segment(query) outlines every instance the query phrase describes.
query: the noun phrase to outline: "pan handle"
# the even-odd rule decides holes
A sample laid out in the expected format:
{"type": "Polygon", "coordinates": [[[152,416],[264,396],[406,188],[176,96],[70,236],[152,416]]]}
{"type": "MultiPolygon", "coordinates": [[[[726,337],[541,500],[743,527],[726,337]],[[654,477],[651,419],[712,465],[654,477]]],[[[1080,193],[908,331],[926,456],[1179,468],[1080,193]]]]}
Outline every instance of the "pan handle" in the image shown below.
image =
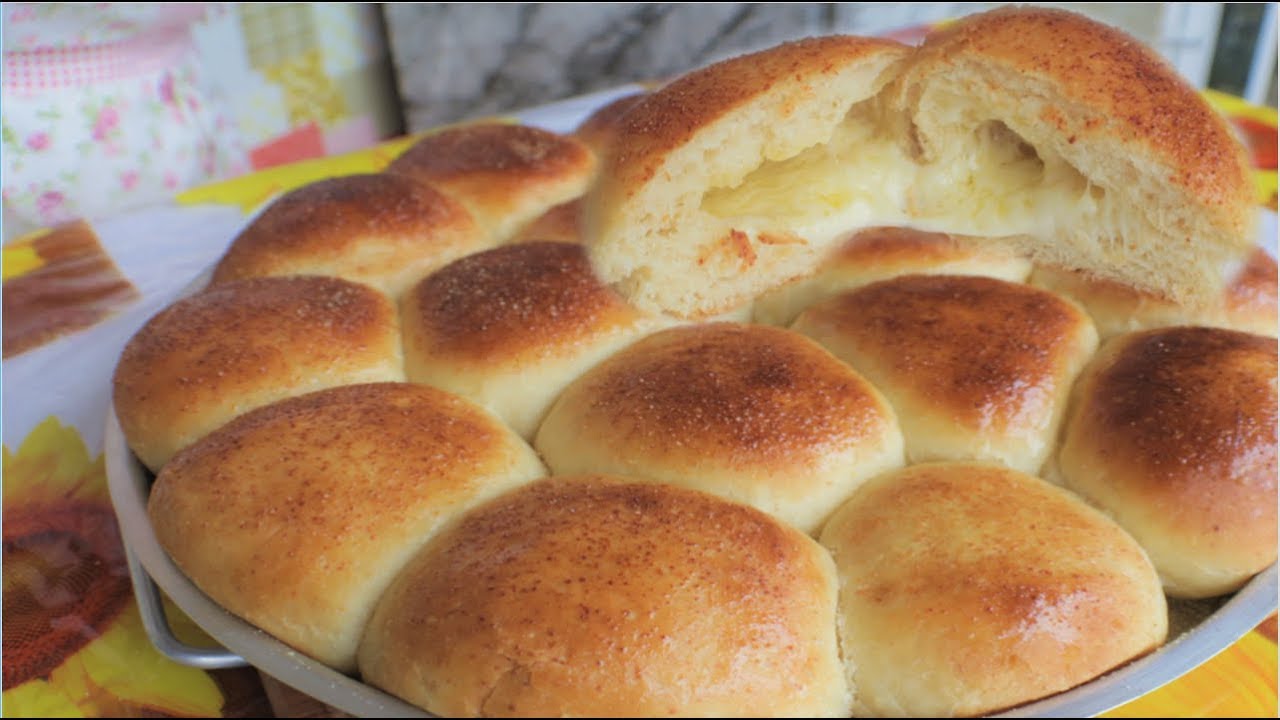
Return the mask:
{"type": "Polygon", "coordinates": [[[126,543],[124,549],[128,568],[143,627],[151,642],[161,654],[181,664],[203,669],[216,669],[248,666],[247,662],[240,656],[221,648],[204,648],[187,645],[177,638],[170,627],[158,587],[126,543]]]}

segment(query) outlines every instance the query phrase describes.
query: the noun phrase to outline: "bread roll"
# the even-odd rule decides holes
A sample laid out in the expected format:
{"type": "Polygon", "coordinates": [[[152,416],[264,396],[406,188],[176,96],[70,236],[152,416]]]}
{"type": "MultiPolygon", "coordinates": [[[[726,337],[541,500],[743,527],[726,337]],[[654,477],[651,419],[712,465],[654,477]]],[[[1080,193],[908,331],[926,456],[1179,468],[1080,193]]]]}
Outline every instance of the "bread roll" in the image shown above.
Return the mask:
{"type": "Polygon", "coordinates": [[[213,284],[241,278],[286,275],[331,275],[371,285],[395,297],[431,270],[460,256],[488,247],[491,243],[464,206],[430,187],[396,175],[362,174],[327,179],[295,189],[277,199],[236,237],[213,271],[213,284]]]}
{"type": "Polygon", "coordinates": [[[836,586],[831,559],[813,540],[753,509],[681,488],[597,476],[545,479],[505,495],[475,510],[420,554],[385,593],[359,649],[360,670],[365,680],[441,716],[610,717],[703,716],[849,716],[850,700],[841,668],[835,630],[836,586]]]}
{"type": "Polygon", "coordinates": [[[1088,317],[1072,303],[1040,289],[985,277],[908,275],[863,286],[808,308],[794,323],[793,329],[817,340],[867,378],[887,396],[902,424],[908,464],[936,460],[990,460],[1032,474],[1038,473],[1054,447],[1072,383],[1098,345],[1096,333],[1088,317]]]}
{"type": "Polygon", "coordinates": [[[840,582],[839,629],[843,658],[855,688],[855,716],[972,717],[1000,710],[1074,687],[1163,644],[1167,630],[1167,609],[1156,573],[1140,547],[1120,527],[1067,492],[1029,475],[989,464],[939,463],[914,466],[868,481],[822,530],[821,541],[834,555],[840,582]]]}
{"type": "Polygon", "coordinates": [[[902,438],[892,410],[875,388],[812,341],[788,331],[765,326],[717,323],[667,329],[628,347],[575,381],[555,403],[536,436],[535,445],[553,472],[561,475],[594,472],[622,474],[690,487],[751,505],[811,533],[865,479],[903,464],[902,438]]]}
{"type": "Polygon", "coordinates": [[[433,385],[454,392],[492,410],[525,438],[532,438],[549,406],[566,386],[593,365],[641,337],[671,324],[669,319],[646,316],[628,305],[594,277],[579,244],[533,242],[502,247],[460,259],[424,279],[403,300],[404,345],[406,374],[409,381],[433,385]]]}
{"type": "Polygon", "coordinates": [[[626,113],[611,152],[604,157],[600,179],[584,199],[586,241],[594,268],[605,282],[615,284],[630,301],[647,310],[703,319],[740,305],[766,288],[810,272],[836,237],[852,227],[809,228],[781,208],[768,207],[770,217],[738,218],[738,213],[709,203],[707,195],[716,188],[734,188],[760,166],[788,158],[829,140],[852,105],[875,95],[887,79],[886,70],[909,51],[890,41],[848,37],[827,37],[803,40],[731,59],[685,75],[646,97],[626,113]]]}
{"type": "Polygon", "coordinates": [[[1152,558],[1170,596],[1195,598],[1230,593],[1277,559],[1277,462],[1276,458],[1277,354],[1275,339],[1223,329],[1178,327],[1122,335],[1108,342],[1080,379],[1058,458],[1058,470],[1063,483],[1109,513],[1140,542],[1152,558]]]}
{"type": "Polygon", "coordinates": [[[413,145],[386,168],[386,172],[405,175],[438,188],[464,204],[487,231],[494,242],[505,242],[514,236],[520,228],[551,208],[581,195],[594,176],[596,162],[594,154],[578,140],[534,127],[499,123],[478,123],[450,128],[427,136],[413,145]]]}
{"type": "Polygon", "coordinates": [[[581,123],[574,132],[574,136],[593,150],[599,157],[609,152],[619,133],[624,116],[648,94],[644,92],[638,92],[633,94],[625,95],[606,104],[597,109],[581,123]]]}
{"type": "Polygon", "coordinates": [[[1029,282],[1074,299],[1089,312],[1102,340],[1125,332],[1179,325],[1199,325],[1229,328],[1273,337],[1277,335],[1277,263],[1263,248],[1255,248],[1244,267],[1212,303],[1200,306],[1186,306],[1157,295],[1112,281],[1093,277],[1084,272],[1051,266],[1040,266],[1032,274],[1029,282]]]}
{"type": "Polygon", "coordinates": [[[526,444],[481,409],[437,389],[403,384],[376,384],[335,388],[285,400],[242,416],[178,455],[161,472],[150,496],[148,511],[160,543],[191,580],[219,604],[304,653],[344,672],[354,671],[356,646],[383,590],[427,539],[470,507],[543,474],[541,462],[526,444]]]}
{"type": "Polygon", "coordinates": [[[913,158],[922,167],[912,189],[913,217],[948,219],[951,231],[974,235],[1025,235],[1022,244],[1039,262],[1076,268],[1188,304],[1207,304],[1238,269],[1254,243],[1255,195],[1246,154],[1223,118],[1158,53],[1120,31],[1076,14],[1050,8],[1003,8],[963,19],[930,36],[886,91],[887,114],[901,124],[913,158]]]}
{"type": "Polygon", "coordinates": [[[1031,270],[1031,262],[1025,258],[979,240],[961,238],[939,233],[928,233],[907,228],[883,227],[860,231],[839,245],[831,255],[824,259],[815,274],[767,292],[754,302],[755,321],[788,327],[805,308],[840,292],[880,280],[907,274],[983,275],[1016,282],[1025,281],[1031,270]]]}
{"type": "Polygon", "coordinates": [[[404,379],[397,315],[390,299],[369,287],[335,278],[302,276],[260,278],[226,282],[177,302],[153,317],[127,342],[113,376],[114,407],[127,441],[142,463],[158,471],[174,453],[238,415],[283,398],[333,386],[404,379]]]}
{"type": "Polygon", "coordinates": [[[513,238],[511,242],[527,242],[544,241],[574,243],[582,243],[581,211],[581,197],[553,207],[529,223],[513,238]]]}
{"type": "Polygon", "coordinates": [[[1205,304],[1238,269],[1253,244],[1254,194],[1245,154],[1225,122],[1174,69],[1134,39],[1077,14],[1037,8],[1008,8],[960,19],[912,50],[884,42],[830,36],[793,43],[726,61],[675,80],[628,111],[599,182],[585,199],[586,243],[599,275],[639,306],[700,318],[813,271],[828,250],[857,228],[901,226],[984,238],[1032,255],[1041,262],[1077,268],[1187,304],[1205,304]]]}

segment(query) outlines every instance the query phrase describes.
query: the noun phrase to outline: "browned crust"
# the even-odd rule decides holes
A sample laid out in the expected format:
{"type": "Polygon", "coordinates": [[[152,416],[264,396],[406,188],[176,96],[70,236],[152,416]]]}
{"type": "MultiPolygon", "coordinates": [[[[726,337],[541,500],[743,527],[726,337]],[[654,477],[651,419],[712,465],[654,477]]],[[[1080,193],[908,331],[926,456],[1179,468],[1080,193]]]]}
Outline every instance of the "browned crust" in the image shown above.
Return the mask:
{"type": "Polygon", "coordinates": [[[1078,407],[1072,411],[1067,438],[1072,454],[1083,452],[1119,464],[1112,477],[1124,479],[1122,494],[1138,498],[1189,531],[1215,534],[1237,525],[1236,518],[1269,514],[1272,545],[1275,537],[1277,446],[1277,352],[1275,339],[1219,328],[1177,327],[1131,334],[1115,339],[1081,380],[1078,407]]]}
{"type": "Polygon", "coordinates": [[[893,41],[849,36],[827,36],[789,42],[770,49],[729,59],[687,74],[645,97],[622,117],[618,138],[602,169],[602,176],[616,179],[629,197],[654,176],[664,157],[673,150],[687,143],[698,130],[716,121],[782,82],[801,82],[810,86],[819,85],[852,62],[888,50],[902,52],[903,46],[893,41]]]}
{"type": "Polygon", "coordinates": [[[805,311],[809,324],[828,327],[880,368],[883,380],[918,398],[932,398],[932,406],[969,426],[998,430],[1028,417],[1047,417],[1065,379],[1060,367],[1081,325],[1090,322],[1077,308],[1052,293],[1020,284],[978,276],[906,275],[864,286],[834,297],[805,311]]]}
{"type": "Polygon", "coordinates": [[[343,665],[353,665],[357,624],[366,620],[375,600],[368,583],[391,578],[389,564],[423,541],[432,517],[456,510],[459,503],[481,492],[498,472],[510,472],[521,442],[485,412],[453,395],[428,387],[395,382],[341,387],[290,398],[243,415],[179,454],[161,471],[149,498],[148,511],[160,542],[183,571],[222,605],[294,644],[332,664],[329,630],[351,638],[343,665]]]}
{"type": "Polygon", "coordinates": [[[582,198],[576,199],[556,205],[529,224],[511,242],[548,241],[570,243],[581,243],[583,238],[582,221],[582,198]]]}
{"type": "Polygon", "coordinates": [[[607,153],[619,134],[623,117],[648,94],[642,91],[616,99],[599,108],[580,124],[574,132],[574,136],[589,146],[600,156],[607,153]]]}
{"type": "Polygon", "coordinates": [[[350,382],[353,376],[369,380],[368,373],[398,365],[399,346],[397,314],[389,299],[371,288],[336,278],[300,276],[238,280],[222,284],[177,302],[153,317],[126,345],[114,373],[114,405],[127,439],[148,462],[152,455],[140,449],[183,428],[205,424],[233,408],[267,395],[278,399],[302,388],[313,389],[350,382]]]}
{"type": "Polygon", "coordinates": [[[594,170],[595,156],[585,145],[573,138],[531,126],[503,123],[480,123],[447,129],[427,136],[409,148],[386,168],[386,172],[404,175],[436,186],[466,202],[491,209],[512,205],[511,193],[543,193],[546,188],[565,184],[584,184],[594,170]]]}
{"type": "MultiPolygon", "coordinates": [[[[959,463],[920,464],[870,481],[834,517],[822,534],[822,543],[834,553],[841,576],[844,627],[878,635],[879,644],[895,640],[878,628],[902,628],[909,634],[901,640],[917,651],[906,666],[877,671],[941,675],[935,690],[961,703],[938,711],[965,716],[989,712],[1072,687],[1160,644],[1165,605],[1154,570],[1139,546],[1117,526],[1073,496],[1034,477],[994,465],[959,463]]],[[[875,660],[875,649],[859,651],[845,634],[846,661],[857,664],[875,660]]]]}
{"type": "Polygon", "coordinates": [[[593,335],[635,322],[642,316],[594,276],[581,245],[549,242],[531,242],[497,248],[460,259],[425,278],[404,298],[404,322],[408,336],[407,353],[422,352],[433,357],[452,357],[469,362],[507,362],[514,358],[569,352],[593,335]]]}
{"type": "Polygon", "coordinates": [[[822,708],[813,701],[829,695],[839,669],[823,653],[834,650],[834,588],[828,565],[807,538],[758,511],[687,489],[600,476],[547,478],[505,495],[467,516],[412,564],[387,594],[370,627],[361,654],[362,671],[372,682],[447,716],[584,716],[772,713],[822,708]]]}
{"type": "Polygon", "coordinates": [[[863,264],[888,265],[922,264],[931,262],[940,263],[956,259],[980,256],[985,251],[974,243],[966,243],[948,234],[928,232],[902,227],[876,227],[859,231],[839,246],[824,263],[824,267],[847,265],[856,267],[863,264]]]}
{"type": "Polygon", "coordinates": [[[347,266],[360,279],[372,273],[402,268],[406,264],[420,264],[423,257],[479,247],[485,238],[466,209],[456,201],[430,187],[401,176],[382,174],[362,174],[325,179],[296,189],[277,199],[235,239],[214,270],[213,282],[268,275],[305,274],[347,266]],[[363,268],[358,264],[361,254],[375,246],[382,250],[378,267],[363,268]]]}
{"type": "Polygon", "coordinates": [[[1038,7],[1008,7],[965,18],[930,35],[915,57],[908,72],[939,73],[976,58],[999,66],[1011,74],[1030,74],[1053,85],[1062,105],[1090,108],[1094,121],[1084,127],[1068,127],[1061,113],[1051,110],[1040,119],[1074,139],[1092,135],[1112,137],[1131,147],[1139,148],[1172,170],[1167,179],[1215,211],[1224,226],[1242,234],[1255,204],[1247,157],[1223,120],[1190,85],[1157,53],[1125,33],[1072,12],[1038,7]]]}
{"type": "Polygon", "coordinates": [[[881,435],[894,420],[869,383],[811,340],[790,331],[766,326],[712,323],[662,331],[640,341],[607,360],[578,381],[562,396],[561,405],[572,403],[583,427],[596,437],[615,437],[619,452],[652,459],[711,455],[735,468],[777,467],[790,469],[816,463],[830,450],[881,435]]]}
{"type": "Polygon", "coordinates": [[[1242,270],[1233,280],[1226,290],[1225,302],[1229,322],[1243,329],[1247,325],[1266,325],[1274,331],[1277,323],[1277,299],[1278,277],[1276,260],[1262,248],[1254,248],[1242,270]]]}

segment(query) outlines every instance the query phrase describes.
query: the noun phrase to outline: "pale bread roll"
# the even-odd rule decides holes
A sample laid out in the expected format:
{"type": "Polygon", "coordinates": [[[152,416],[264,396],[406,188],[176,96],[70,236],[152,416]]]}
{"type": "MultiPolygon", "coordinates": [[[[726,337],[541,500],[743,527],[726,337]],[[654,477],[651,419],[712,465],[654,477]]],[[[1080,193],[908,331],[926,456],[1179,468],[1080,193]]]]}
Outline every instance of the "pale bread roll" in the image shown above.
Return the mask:
{"type": "Polygon", "coordinates": [[[600,361],[642,337],[672,324],[669,319],[646,315],[633,308],[595,278],[579,244],[532,242],[496,248],[463,258],[426,277],[401,300],[406,375],[409,381],[437,386],[463,396],[493,411],[525,438],[532,438],[549,406],[569,383],[600,361]]]}
{"type": "Polygon", "coordinates": [[[1005,249],[982,241],[898,227],[883,227],[860,231],[840,244],[821,264],[814,274],[767,292],[754,301],[754,321],[772,325],[789,326],[804,309],[835,294],[880,280],[907,274],[982,275],[1015,282],[1025,281],[1032,270],[1030,261],[1005,249]]]}
{"type": "Polygon", "coordinates": [[[641,308],[701,319],[740,305],[767,288],[811,271],[835,237],[808,236],[791,227],[786,217],[755,227],[724,217],[703,201],[711,189],[735,186],[763,163],[789,158],[810,147],[827,142],[852,105],[875,95],[887,80],[886,69],[909,51],[892,41],[847,37],[827,37],[803,40],[732,59],[690,73],[649,94],[626,113],[611,150],[603,159],[600,178],[584,199],[586,242],[597,273],[641,308]]]}
{"type": "Polygon", "coordinates": [[[553,207],[581,195],[595,176],[596,160],[590,149],[576,139],[531,126],[489,122],[453,127],[428,135],[409,148],[386,168],[387,173],[405,175],[440,189],[465,205],[488,232],[493,243],[507,242],[526,224],[553,207]]]}
{"type": "Polygon", "coordinates": [[[283,275],[329,275],[369,284],[394,297],[435,268],[461,256],[493,245],[489,238],[461,204],[433,188],[401,176],[381,174],[361,174],[323,180],[292,190],[271,203],[255,220],[236,237],[215,268],[212,283],[244,278],[283,275]]]}
{"type": "Polygon", "coordinates": [[[1277,352],[1275,339],[1223,329],[1176,327],[1123,335],[1108,342],[1079,380],[1057,462],[1060,481],[1115,517],[1148,550],[1170,596],[1195,598],[1230,593],[1277,559],[1277,352]]]}
{"type": "Polygon", "coordinates": [[[873,386],[811,340],[786,330],[759,325],[715,323],[669,329],[645,338],[598,365],[567,388],[549,412],[536,437],[535,446],[556,475],[595,472],[622,474],[694,488],[759,508],[811,534],[864,479],[903,465],[902,437],[890,406],[873,386]]]}
{"type": "Polygon", "coordinates": [[[114,408],[130,447],[147,467],[158,471],[174,453],[240,414],[290,396],[340,385],[404,379],[399,328],[395,307],[386,296],[369,287],[336,278],[301,276],[260,278],[226,282],[179,301],[154,316],[126,344],[113,375],[114,408]]]}
{"type": "Polygon", "coordinates": [[[161,471],[149,499],[148,512],[161,545],[196,585],[222,606],[311,657],[344,672],[353,672],[358,641],[384,589],[429,537],[470,508],[491,497],[545,474],[540,461],[528,446],[490,415],[461,399],[430,387],[391,383],[335,388],[284,400],[236,419],[180,454],[161,471]]]}
{"type": "Polygon", "coordinates": [[[1074,299],[1089,312],[1102,340],[1127,332],[1179,325],[1196,325],[1221,327],[1274,337],[1277,333],[1277,263],[1263,248],[1256,248],[1243,268],[1210,304],[1197,306],[1182,305],[1164,297],[1111,281],[1094,277],[1085,272],[1050,266],[1038,266],[1031,275],[1029,282],[1074,299]]]}
{"type": "Polygon", "coordinates": [[[474,511],[428,546],[396,580],[379,605],[359,649],[360,670],[365,680],[441,716],[610,717],[703,716],[848,717],[851,701],[844,680],[835,633],[836,584],[831,559],[815,541],[756,510],[683,488],[597,476],[545,479],[504,495],[474,511]]]}
{"type": "Polygon", "coordinates": [[[1096,349],[1097,335],[1088,316],[1071,302],[1038,288],[985,277],[908,275],[867,285],[831,298],[804,311],[792,329],[813,338],[872,382],[890,401],[902,425],[908,463],[942,460],[989,460],[1035,475],[1051,457],[1072,384],[1096,349]]]}
{"type": "Polygon", "coordinates": [[[1040,262],[1076,268],[1188,304],[1207,304],[1238,269],[1255,241],[1256,201],[1246,154],[1225,121],[1161,55],[1120,31],[1077,14],[1049,8],[1009,7],[964,18],[930,36],[886,91],[887,116],[902,124],[900,135],[924,170],[912,189],[913,213],[917,218],[944,217],[960,220],[951,231],[975,235],[1026,234],[1021,244],[1040,262]],[[1000,203],[1030,211],[1024,221],[996,222],[1000,203]],[[989,195],[956,192],[957,186],[989,190],[989,195]]]}
{"type": "Polygon", "coordinates": [[[1026,474],[993,465],[970,463],[921,464],[876,478],[860,488],[823,529],[820,541],[833,553],[840,578],[839,630],[844,661],[855,691],[855,716],[972,717],[1000,710],[1074,687],[1163,644],[1167,630],[1167,609],[1158,578],[1143,550],[1119,526],[1068,492],[1026,474]]]}

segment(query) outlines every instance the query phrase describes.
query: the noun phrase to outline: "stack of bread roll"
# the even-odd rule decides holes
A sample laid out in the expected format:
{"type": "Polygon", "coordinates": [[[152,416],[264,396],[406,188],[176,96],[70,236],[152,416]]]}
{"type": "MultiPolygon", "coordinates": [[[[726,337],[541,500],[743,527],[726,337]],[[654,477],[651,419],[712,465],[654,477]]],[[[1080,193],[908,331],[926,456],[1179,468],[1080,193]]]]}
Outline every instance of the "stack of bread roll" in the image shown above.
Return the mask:
{"type": "Polygon", "coordinates": [[[381,173],[329,179],[279,197],[236,238],[203,290],[158,313],[127,345],[115,373],[115,409],[133,451],[156,475],[148,510],[162,545],[193,582],[217,602],[305,654],[440,715],[956,716],[995,712],[1075,687],[1162,646],[1169,636],[1168,598],[1206,598],[1233,592],[1276,559],[1276,262],[1254,248],[1252,196],[1243,155],[1223,123],[1156,55],[1118,32],[1064,11],[1009,8],[958,21],[917,48],[851,36],[808,39],[717,64],[601,110],[574,137],[499,122],[456,127],[427,136],[381,173]]]}

